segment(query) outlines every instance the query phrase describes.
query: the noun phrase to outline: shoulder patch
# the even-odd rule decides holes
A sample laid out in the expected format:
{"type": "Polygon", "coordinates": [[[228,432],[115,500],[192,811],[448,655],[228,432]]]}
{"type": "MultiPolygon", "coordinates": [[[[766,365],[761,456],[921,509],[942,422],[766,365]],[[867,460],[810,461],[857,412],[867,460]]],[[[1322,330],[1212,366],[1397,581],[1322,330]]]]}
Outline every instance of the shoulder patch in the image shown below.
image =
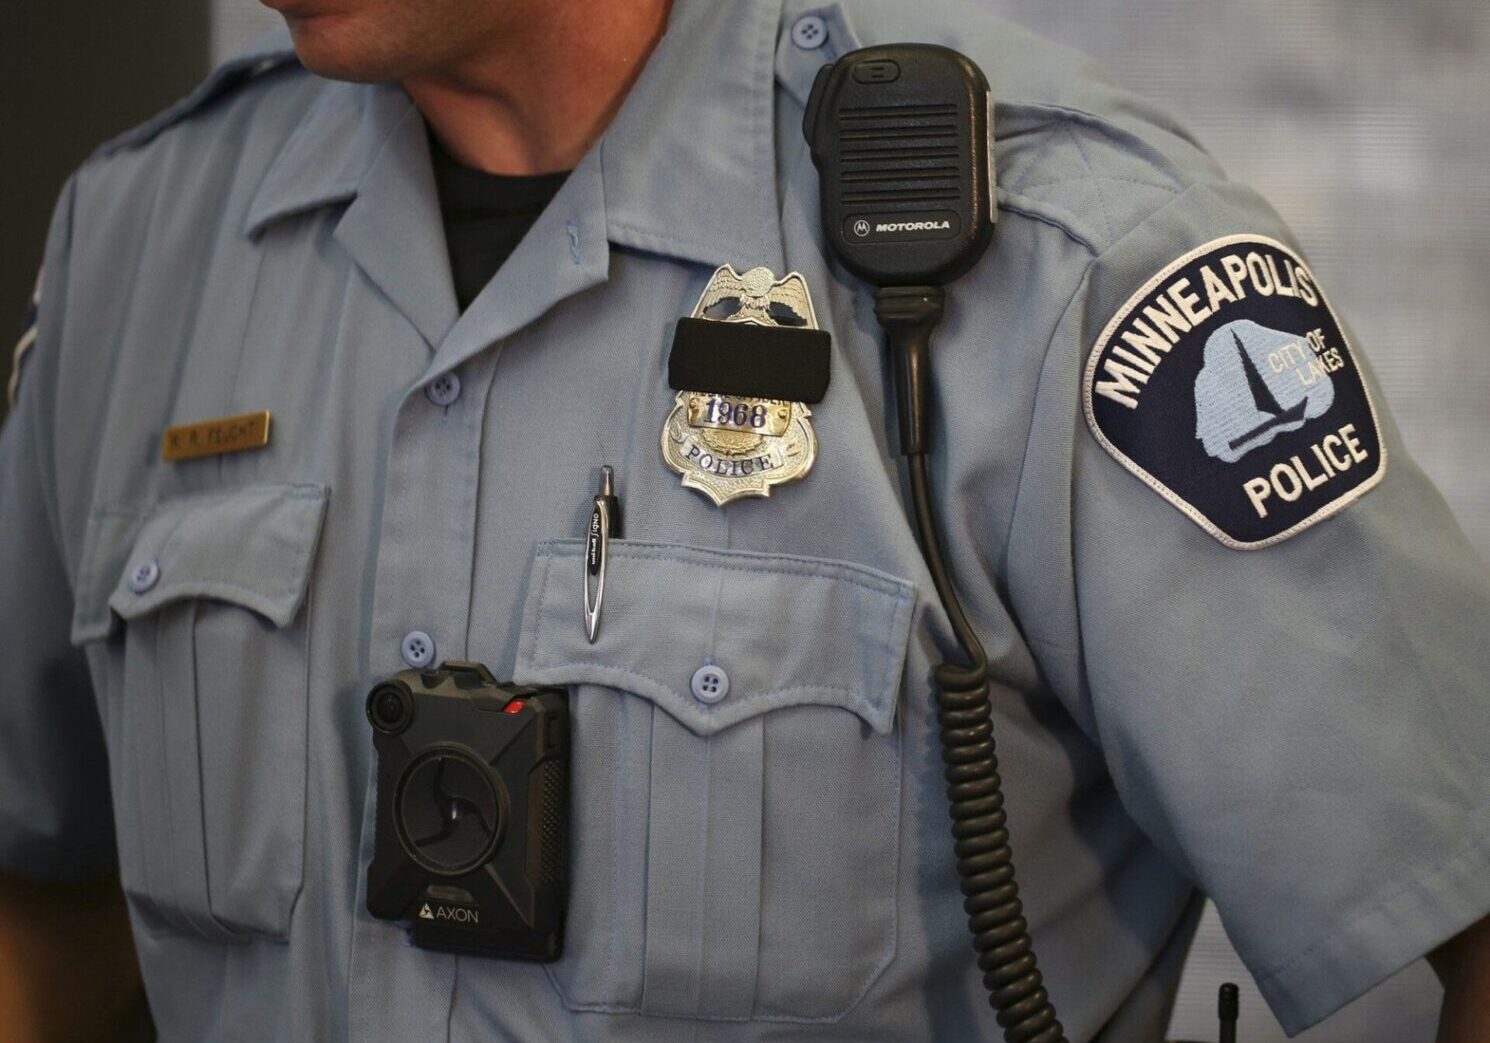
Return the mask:
{"type": "Polygon", "coordinates": [[[1340,322],[1308,266],[1283,243],[1257,236],[1234,236],[1211,242],[1167,265],[1120,309],[1091,351],[1083,382],[1084,411],[1092,434],[1115,459],[1222,543],[1240,551],[1279,543],[1343,509],[1377,484],[1385,473],[1386,453],[1372,400],[1340,322]]]}
{"type": "Polygon", "coordinates": [[[14,408],[18,395],[22,365],[36,341],[38,333],[37,327],[41,288],[40,274],[27,309],[20,336],[15,346],[6,391],[7,408],[14,408]]]}

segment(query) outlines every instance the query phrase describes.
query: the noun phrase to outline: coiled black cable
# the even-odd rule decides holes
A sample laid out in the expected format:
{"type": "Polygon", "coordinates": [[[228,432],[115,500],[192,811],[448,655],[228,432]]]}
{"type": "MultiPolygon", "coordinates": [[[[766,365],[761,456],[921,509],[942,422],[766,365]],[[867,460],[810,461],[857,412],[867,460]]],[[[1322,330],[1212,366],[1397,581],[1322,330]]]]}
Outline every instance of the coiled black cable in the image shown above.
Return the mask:
{"type": "Polygon", "coordinates": [[[1043,983],[1019,897],[994,742],[987,657],[959,601],[943,556],[935,522],[928,464],[930,338],[944,311],[944,293],[939,287],[883,287],[876,294],[876,315],[888,335],[895,375],[902,453],[907,457],[913,512],[923,558],[967,664],[944,662],[932,670],[957,869],[977,961],[1006,1043],[1066,1043],[1064,1032],[1043,983]]]}

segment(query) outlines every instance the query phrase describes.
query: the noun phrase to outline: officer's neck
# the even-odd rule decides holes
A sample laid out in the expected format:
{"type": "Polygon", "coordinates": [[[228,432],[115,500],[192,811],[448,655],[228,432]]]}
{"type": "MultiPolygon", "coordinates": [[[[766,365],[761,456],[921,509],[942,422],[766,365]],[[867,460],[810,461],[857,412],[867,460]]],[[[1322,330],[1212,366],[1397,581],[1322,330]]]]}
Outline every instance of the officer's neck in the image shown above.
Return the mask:
{"type": "Polygon", "coordinates": [[[533,7],[542,12],[526,19],[520,31],[507,34],[450,68],[408,77],[400,81],[445,148],[460,162],[492,173],[522,175],[572,169],[597,140],[611,120],[664,31],[672,0],[633,0],[627,3],[594,4],[591,0],[551,0],[533,7]]]}

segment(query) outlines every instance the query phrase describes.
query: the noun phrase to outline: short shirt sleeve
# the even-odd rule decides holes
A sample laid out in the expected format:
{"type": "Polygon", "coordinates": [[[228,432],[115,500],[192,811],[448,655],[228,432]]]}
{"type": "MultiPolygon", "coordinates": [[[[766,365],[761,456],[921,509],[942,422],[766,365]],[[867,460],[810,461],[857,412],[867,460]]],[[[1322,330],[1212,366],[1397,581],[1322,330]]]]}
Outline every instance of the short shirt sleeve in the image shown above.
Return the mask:
{"type": "Polygon", "coordinates": [[[1354,336],[1275,214],[1248,190],[1219,183],[1191,187],[1093,260],[1047,357],[1010,553],[1022,559],[1011,587],[1026,609],[1033,645],[1101,744],[1126,808],[1148,835],[1214,899],[1233,942],[1288,1031],[1306,1027],[1490,912],[1490,571],[1468,543],[1439,494],[1407,454],[1354,336]],[[1051,611],[1040,599],[1057,586],[1072,591],[1069,609],[1051,611]]]}
{"type": "Polygon", "coordinates": [[[65,279],[69,189],[54,221],[45,264],[48,275],[13,409],[0,432],[0,672],[0,864],[0,870],[33,879],[79,880],[101,876],[114,868],[113,830],[106,756],[98,714],[84,657],[69,641],[72,612],[71,587],[61,547],[48,415],[48,394],[61,318],[59,306],[65,279]]]}

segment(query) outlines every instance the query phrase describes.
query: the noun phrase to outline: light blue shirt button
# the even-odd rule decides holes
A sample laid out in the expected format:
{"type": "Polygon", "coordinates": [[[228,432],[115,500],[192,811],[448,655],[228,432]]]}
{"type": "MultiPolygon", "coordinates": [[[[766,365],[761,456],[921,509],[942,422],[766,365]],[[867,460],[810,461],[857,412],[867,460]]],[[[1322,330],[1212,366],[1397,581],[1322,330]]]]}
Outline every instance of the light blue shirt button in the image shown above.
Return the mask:
{"type": "Polygon", "coordinates": [[[691,680],[691,689],[693,694],[699,701],[710,705],[718,703],[727,696],[730,684],[727,673],[717,665],[708,664],[695,671],[691,680]]]}
{"type": "Polygon", "coordinates": [[[828,35],[827,26],[823,19],[816,15],[806,15],[795,22],[792,29],[792,39],[795,45],[800,48],[809,50],[819,48],[826,42],[828,35]]]}
{"type": "Polygon", "coordinates": [[[154,558],[137,564],[129,575],[128,584],[131,591],[136,594],[143,594],[155,586],[160,576],[160,569],[158,563],[154,558]]]}
{"type": "Polygon", "coordinates": [[[414,630],[406,634],[401,644],[401,655],[409,666],[416,669],[422,669],[432,664],[435,657],[435,643],[428,633],[418,630],[414,630]]]}
{"type": "Polygon", "coordinates": [[[440,374],[426,386],[425,391],[428,398],[435,406],[446,407],[451,405],[457,401],[461,393],[461,381],[455,372],[451,371],[440,374]]]}

